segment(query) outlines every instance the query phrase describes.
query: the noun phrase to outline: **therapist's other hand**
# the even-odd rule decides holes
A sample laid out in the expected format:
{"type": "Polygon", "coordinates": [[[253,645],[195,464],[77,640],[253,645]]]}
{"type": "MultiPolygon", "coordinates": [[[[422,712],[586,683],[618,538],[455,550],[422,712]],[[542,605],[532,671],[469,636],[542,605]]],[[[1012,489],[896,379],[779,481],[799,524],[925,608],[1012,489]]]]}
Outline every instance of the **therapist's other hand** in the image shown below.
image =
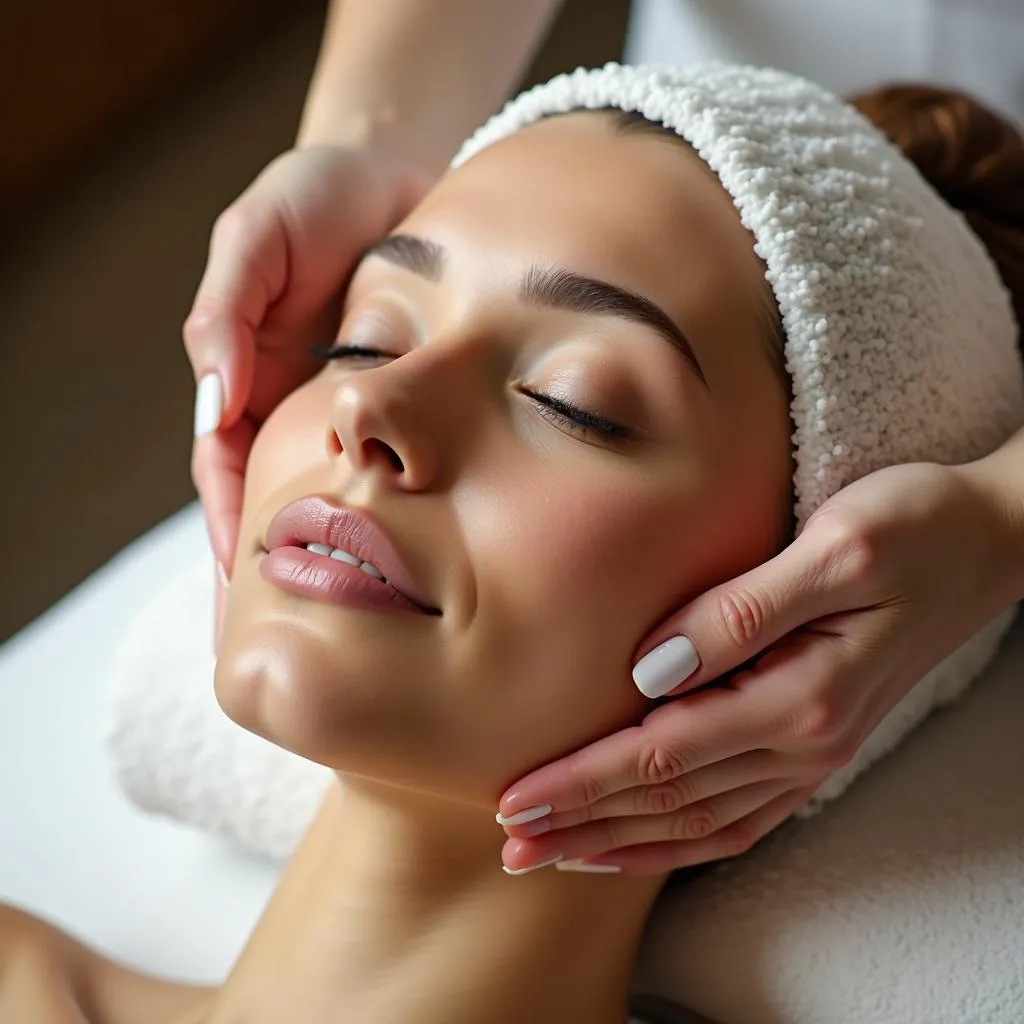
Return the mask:
{"type": "Polygon", "coordinates": [[[667,640],[670,644],[633,672],[646,694],[685,695],[656,707],[642,722],[540,769],[509,788],[501,799],[499,822],[516,814],[535,820],[505,827],[504,866],[515,871],[563,857],[560,868],[618,867],[629,874],[653,874],[743,853],[800,807],[828,774],[846,764],[879,722],[926,673],[1016,599],[1005,567],[1012,544],[995,489],[981,485],[971,468],[915,464],[884,469],[854,483],[822,505],[791,545],[768,563],[697,598],[650,635],[637,653],[646,654],[667,640]]]}
{"type": "Polygon", "coordinates": [[[375,150],[341,146],[320,146],[291,150],[274,160],[218,218],[212,232],[207,265],[182,334],[197,383],[192,475],[199,493],[218,570],[216,631],[218,636],[224,589],[232,568],[241,512],[243,476],[248,455],[259,425],[285,396],[313,374],[317,365],[307,350],[310,344],[329,342],[337,322],[341,291],[360,252],[400,220],[430,184],[399,160],[375,150]]]}

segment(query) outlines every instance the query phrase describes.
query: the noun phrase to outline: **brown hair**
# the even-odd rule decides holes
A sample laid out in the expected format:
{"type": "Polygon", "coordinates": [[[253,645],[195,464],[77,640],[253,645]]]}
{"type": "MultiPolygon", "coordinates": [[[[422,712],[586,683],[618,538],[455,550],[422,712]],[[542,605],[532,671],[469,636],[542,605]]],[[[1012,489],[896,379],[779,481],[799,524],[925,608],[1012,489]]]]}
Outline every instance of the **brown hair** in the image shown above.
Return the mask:
{"type": "Polygon", "coordinates": [[[909,84],[888,86],[848,98],[849,102],[900,148],[947,203],[964,214],[973,231],[983,241],[1012,297],[1019,330],[1024,329],[1024,137],[1014,125],[962,92],[925,85],[909,84]]]}

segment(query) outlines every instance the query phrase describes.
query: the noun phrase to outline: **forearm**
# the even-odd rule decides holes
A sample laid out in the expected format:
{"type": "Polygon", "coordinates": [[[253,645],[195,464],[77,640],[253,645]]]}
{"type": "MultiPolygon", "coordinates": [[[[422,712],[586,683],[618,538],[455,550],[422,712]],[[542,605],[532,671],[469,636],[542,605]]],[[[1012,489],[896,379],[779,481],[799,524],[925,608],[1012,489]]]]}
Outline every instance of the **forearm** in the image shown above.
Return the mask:
{"type": "Polygon", "coordinates": [[[1015,434],[999,449],[982,459],[962,467],[961,471],[984,496],[993,514],[993,525],[1000,547],[998,570],[1000,578],[993,583],[1002,591],[1007,603],[1024,599],[1024,428],[1015,434]]]}
{"type": "Polygon", "coordinates": [[[299,145],[339,142],[379,145],[432,177],[441,174],[462,140],[508,97],[562,0],[333,0],[319,57],[308,94],[298,138],[299,145]]]}

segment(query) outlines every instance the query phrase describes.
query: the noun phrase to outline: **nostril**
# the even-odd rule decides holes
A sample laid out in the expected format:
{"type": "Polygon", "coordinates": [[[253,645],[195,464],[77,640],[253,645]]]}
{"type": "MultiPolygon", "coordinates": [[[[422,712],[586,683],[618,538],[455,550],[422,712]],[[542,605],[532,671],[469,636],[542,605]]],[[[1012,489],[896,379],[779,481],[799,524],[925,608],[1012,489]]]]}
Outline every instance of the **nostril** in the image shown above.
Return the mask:
{"type": "Polygon", "coordinates": [[[395,470],[399,472],[404,471],[404,465],[402,460],[398,453],[389,445],[378,439],[373,438],[366,441],[365,444],[370,451],[379,450],[384,456],[395,470]]]}

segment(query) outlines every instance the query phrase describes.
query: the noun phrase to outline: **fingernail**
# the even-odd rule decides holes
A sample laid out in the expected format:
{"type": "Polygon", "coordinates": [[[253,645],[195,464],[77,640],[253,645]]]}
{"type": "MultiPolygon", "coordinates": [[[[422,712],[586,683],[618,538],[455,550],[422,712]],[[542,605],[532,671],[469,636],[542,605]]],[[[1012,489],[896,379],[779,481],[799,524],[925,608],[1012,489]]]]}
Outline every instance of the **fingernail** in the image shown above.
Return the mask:
{"type": "Polygon", "coordinates": [[[502,864],[502,869],[506,874],[516,876],[521,875],[549,866],[556,864],[563,859],[563,855],[560,854],[550,859],[521,869],[511,869],[502,864]]]}
{"type": "Polygon", "coordinates": [[[222,562],[218,560],[216,563],[216,569],[218,578],[222,586],[226,589],[230,587],[230,581],[222,562]]]}
{"type": "Polygon", "coordinates": [[[647,697],[653,699],[663,696],[691,676],[699,668],[700,661],[695,647],[689,638],[680,635],[670,638],[645,655],[633,668],[633,680],[640,692],[647,697]]]}
{"type": "Polygon", "coordinates": [[[567,871],[572,871],[584,873],[592,873],[611,874],[621,872],[621,867],[617,865],[605,864],[589,864],[580,859],[571,859],[562,861],[556,865],[556,870],[567,871]]]}
{"type": "Polygon", "coordinates": [[[534,821],[551,813],[552,809],[551,805],[544,804],[530,807],[509,817],[505,817],[499,813],[494,816],[496,820],[501,826],[520,825],[534,821]]]}
{"type": "Polygon", "coordinates": [[[194,420],[194,434],[197,438],[216,430],[221,420],[223,402],[223,392],[220,378],[217,373],[212,372],[204,375],[198,382],[196,392],[194,420]]]}

